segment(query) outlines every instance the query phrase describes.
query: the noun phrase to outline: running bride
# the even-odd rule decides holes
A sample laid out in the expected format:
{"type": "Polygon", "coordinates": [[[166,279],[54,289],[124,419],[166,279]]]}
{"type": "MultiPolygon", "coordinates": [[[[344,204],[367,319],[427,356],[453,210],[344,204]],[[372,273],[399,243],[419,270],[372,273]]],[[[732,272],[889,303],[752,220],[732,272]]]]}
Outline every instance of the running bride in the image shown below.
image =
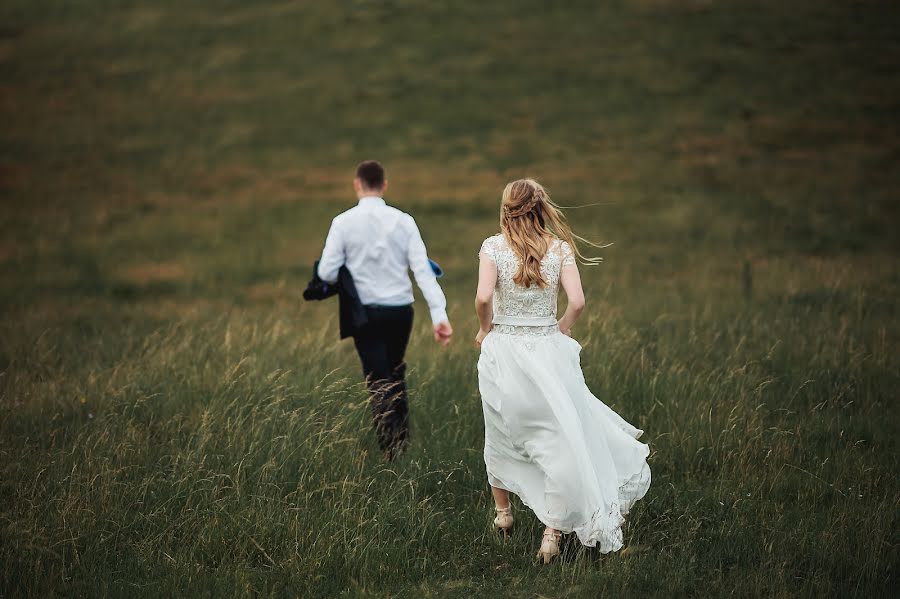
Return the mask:
{"type": "Polygon", "coordinates": [[[643,434],[593,395],[585,383],[580,364],[581,345],[570,336],[571,328],[583,310],[585,301],[575,257],[592,263],[578,251],[572,231],[541,185],[529,178],[509,183],[502,193],[500,233],[486,239],[481,246],[476,308],[481,328],[475,340],[481,349],[477,368],[485,425],[484,460],[495,503],[494,526],[506,536],[514,523],[508,493],[515,493],[546,527],[537,557],[548,563],[559,553],[560,534],[574,532],[584,546],[598,547],[603,554],[623,547],[622,525],[630,507],[646,493],[652,476],[646,460],[650,448],[637,440],[643,434]],[[569,300],[563,318],[556,320],[557,294],[561,285],[569,300]]]}

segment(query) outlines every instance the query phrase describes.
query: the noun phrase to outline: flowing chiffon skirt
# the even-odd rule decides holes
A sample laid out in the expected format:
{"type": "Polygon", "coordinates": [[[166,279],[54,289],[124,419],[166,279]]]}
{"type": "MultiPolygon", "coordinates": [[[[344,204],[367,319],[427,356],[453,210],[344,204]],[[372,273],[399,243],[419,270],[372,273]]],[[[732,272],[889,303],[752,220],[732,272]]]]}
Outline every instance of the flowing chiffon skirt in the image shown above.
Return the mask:
{"type": "Polygon", "coordinates": [[[583,545],[599,548],[602,553],[619,550],[623,545],[621,525],[631,506],[644,496],[650,484],[651,474],[647,461],[649,446],[636,440],[644,433],[630,424],[593,395],[586,385],[580,365],[581,344],[560,332],[543,335],[517,335],[493,331],[483,341],[477,368],[485,423],[484,459],[490,484],[516,494],[544,524],[567,533],[574,531],[583,545]]]}

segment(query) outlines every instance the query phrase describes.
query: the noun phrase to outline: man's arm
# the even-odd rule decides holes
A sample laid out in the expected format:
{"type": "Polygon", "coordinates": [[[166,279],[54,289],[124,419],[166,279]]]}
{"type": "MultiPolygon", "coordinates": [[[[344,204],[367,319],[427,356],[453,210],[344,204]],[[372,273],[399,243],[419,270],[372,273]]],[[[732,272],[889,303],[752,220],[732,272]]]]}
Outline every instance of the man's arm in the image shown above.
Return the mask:
{"type": "Polygon", "coordinates": [[[318,266],[317,274],[324,281],[331,283],[337,282],[339,269],[345,262],[344,244],[338,227],[336,221],[332,221],[325,243],[318,266]]]}
{"type": "Polygon", "coordinates": [[[444,344],[448,343],[452,332],[446,310],[446,299],[438,283],[429,263],[426,249],[419,230],[414,220],[409,216],[409,239],[407,253],[407,258],[417,284],[421,290],[428,304],[435,334],[435,339],[444,344]]]}

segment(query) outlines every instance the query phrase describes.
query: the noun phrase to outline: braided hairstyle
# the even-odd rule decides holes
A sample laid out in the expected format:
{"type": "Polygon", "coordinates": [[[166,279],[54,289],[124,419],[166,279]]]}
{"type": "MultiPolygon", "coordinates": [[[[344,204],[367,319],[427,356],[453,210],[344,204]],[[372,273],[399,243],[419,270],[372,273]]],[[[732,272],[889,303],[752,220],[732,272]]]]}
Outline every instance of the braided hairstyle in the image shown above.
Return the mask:
{"type": "Polygon", "coordinates": [[[535,284],[542,288],[547,284],[541,272],[541,262],[554,238],[562,239],[568,243],[577,257],[585,264],[596,264],[601,258],[587,258],[582,255],[575,242],[576,238],[598,247],[594,244],[574,235],[559,208],[551,201],[547,192],[537,181],[529,178],[514,181],[507,184],[502,194],[500,223],[502,232],[510,246],[521,260],[513,279],[516,284],[525,287],[535,284]]]}

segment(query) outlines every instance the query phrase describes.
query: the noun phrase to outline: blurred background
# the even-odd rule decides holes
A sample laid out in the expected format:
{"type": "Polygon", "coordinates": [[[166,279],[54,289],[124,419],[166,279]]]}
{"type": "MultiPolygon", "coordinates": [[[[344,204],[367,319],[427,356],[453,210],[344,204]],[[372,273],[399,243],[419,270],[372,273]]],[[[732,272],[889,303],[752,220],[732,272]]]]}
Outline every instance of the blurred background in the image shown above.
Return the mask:
{"type": "Polygon", "coordinates": [[[301,593],[309,596],[473,593],[645,593],[878,596],[897,577],[897,436],[900,140],[900,11],[889,1],[616,0],[608,2],[208,1],[5,0],[0,7],[0,432],[1,594],[301,593]],[[589,386],[630,421],[649,432],[655,481],[629,532],[640,551],[625,560],[570,551],[572,559],[544,576],[527,563],[536,536],[524,530],[511,546],[498,547],[485,534],[489,503],[480,452],[483,441],[472,344],[477,325],[472,307],[480,242],[498,229],[499,195],[507,181],[536,177],[566,211],[577,234],[605,244],[603,265],[582,268],[589,314],[577,332],[589,386]],[[336,303],[305,304],[300,297],[333,216],[355,204],[351,181],[358,161],[381,160],[391,183],[387,201],[415,215],[432,258],[441,263],[456,339],[448,352],[432,346],[421,298],[409,359],[417,392],[411,407],[420,442],[403,465],[390,469],[376,459],[352,345],[338,343],[336,303]],[[303,536],[310,528],[329,530],[335,536],[303,536]]]}

